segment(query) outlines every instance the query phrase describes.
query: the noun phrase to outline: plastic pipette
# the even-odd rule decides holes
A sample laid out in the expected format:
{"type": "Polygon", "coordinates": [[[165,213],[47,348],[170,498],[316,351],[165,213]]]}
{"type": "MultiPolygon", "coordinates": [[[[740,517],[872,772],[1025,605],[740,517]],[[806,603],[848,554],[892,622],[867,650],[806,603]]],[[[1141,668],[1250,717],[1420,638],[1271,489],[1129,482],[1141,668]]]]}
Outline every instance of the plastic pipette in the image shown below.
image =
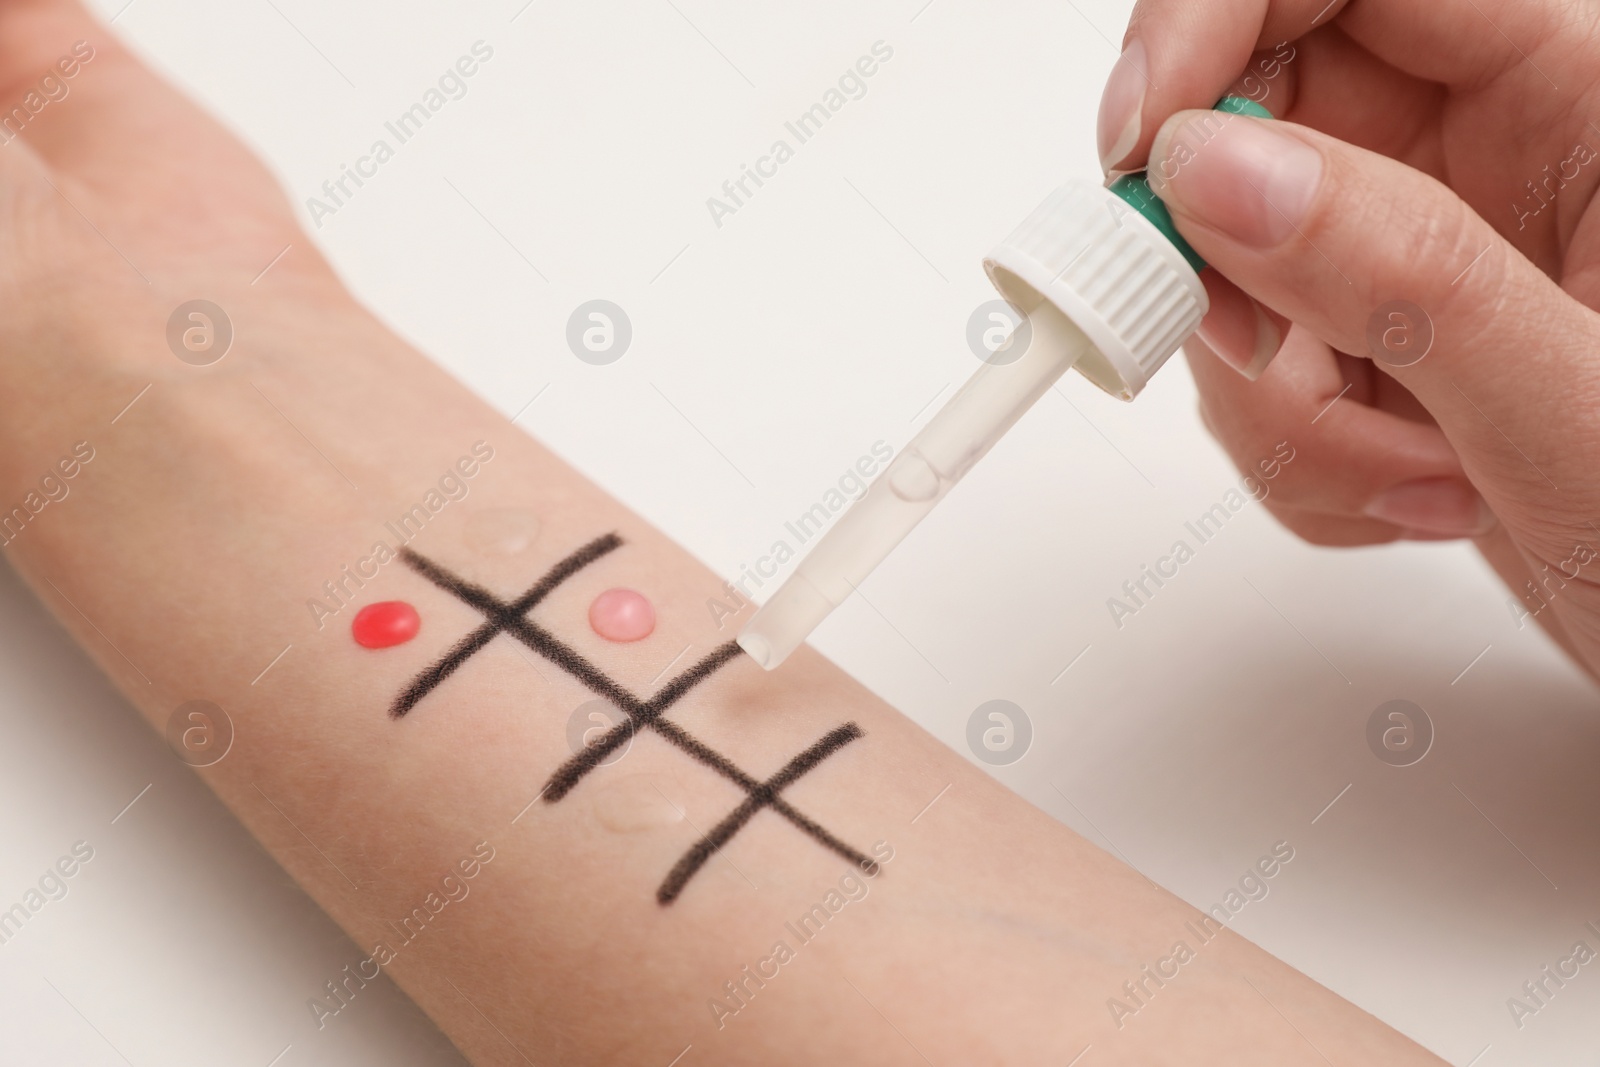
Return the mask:
{"type": "Polygon", "coordinates": [[[1032,337],[1026,352],[1012,364],[986,363],[926,425],[828,531],[739,635],[739,645],[760,664],[770,670],[788,656],[892,551],[1017,419],[1091,346],[1083,332],[1051,305],[1041,302],[1030,317],[1032,337]]]}
{"type": "MultiPolygon", "coordinates": [[[[1068,368],[1075,367],[1103,390],[1131,401],[1161,365],[1197,327],[1209,304],[1197,272],[1205,265],[1177,233],[1168,214],[1141,174],[1126,176],[1107,188],[1077,181],[1055,190],[985,261],[986,272],[1003,297],[1028,320],[1032,336],[1019,359],[986,361],[821,539],[737,636],[740,647],[765,669],[777,667],[849,596],[988,450],[1068,368]]],[[[1218,110],[1271,118],[1264,108],[1241,98],[1225,98],[1218,110]]],[[[1013,336],[1021,346],[1021,325],[1013,336]]]]}

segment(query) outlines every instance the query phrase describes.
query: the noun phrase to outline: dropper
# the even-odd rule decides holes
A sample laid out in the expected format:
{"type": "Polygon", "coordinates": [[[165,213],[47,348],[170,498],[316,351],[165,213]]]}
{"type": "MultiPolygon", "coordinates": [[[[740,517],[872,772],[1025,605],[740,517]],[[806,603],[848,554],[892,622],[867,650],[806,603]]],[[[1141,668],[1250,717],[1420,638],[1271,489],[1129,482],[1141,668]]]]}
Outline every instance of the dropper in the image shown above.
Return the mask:
{"type": "MultiPolygon", "coordinates": [[[[1072,366],[1102,389],[1130,401],[1197,327],[1209,304],[1198,274],[1205,264],[1178,234],[1143,172],[1121,177],[1108,187],[1077,180],[1058,188],[984,260],[985,271],[1002,296],[1023,316],[1012,334],[935,415],[819,541],[738,635],[739,646],[766,670],[776,668],[849,596],[991,447],[1072,366]]],[[[1226,97],[1216,110],[1271,118],[1260,105],[1240,97],[1226,97]]]]}

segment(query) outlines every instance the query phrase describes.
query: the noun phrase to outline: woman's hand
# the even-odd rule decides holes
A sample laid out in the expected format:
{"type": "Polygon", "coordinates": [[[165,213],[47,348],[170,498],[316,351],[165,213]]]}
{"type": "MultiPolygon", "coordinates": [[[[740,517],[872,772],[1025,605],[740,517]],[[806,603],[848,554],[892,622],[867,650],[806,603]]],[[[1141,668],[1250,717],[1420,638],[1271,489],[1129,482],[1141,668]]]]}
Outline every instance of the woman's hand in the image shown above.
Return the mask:
{"type": "Polygon", "coordinates": [[[1594,674],[1600,666],[1600,321],[1600,217],[1591,205],[1600,177],[1600,34],[1596,13],[1585,5],[1501,0],[1140,0],[1101,108],[1101,148],[1108,170],[1145,166],[1183,234],[1216,270],[1203,272],[1213,307],[1188,351],[1207,424],[1239,464],[1249,465],[1287,439],[1297,453],[1267,505],[1291,530],[1315,543],[1346,545],[1473,536],[1518,598],[1517,620],[1542,622],[1594,674]],[[1199,112],[1231,87],[1262,102],[1281,122],[1199,112]]]}

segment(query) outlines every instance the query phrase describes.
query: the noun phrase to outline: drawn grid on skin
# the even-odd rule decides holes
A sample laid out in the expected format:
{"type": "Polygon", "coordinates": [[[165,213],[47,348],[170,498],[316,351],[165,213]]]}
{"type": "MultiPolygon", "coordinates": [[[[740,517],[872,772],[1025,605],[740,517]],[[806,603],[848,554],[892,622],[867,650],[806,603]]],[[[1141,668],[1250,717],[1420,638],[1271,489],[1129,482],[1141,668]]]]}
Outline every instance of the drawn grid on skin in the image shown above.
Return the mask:
{"type": "Polygon", "coordinates": [[[834,752],[863,734],[853,721],[834,729],[762,782],[663,716],[683,695],[741,653],[738,644],[729,640],[643,700],[638,698],[545,629],[526,618],[526,614],[572,575],[624,544],[613,532],[591,541],[555,565],[529,590],[509,603],[405,547],[399,557],[418,574],[487,616],[482,622],[402,691],[390,709],[391,716],[399,719],[494,638],[503,633],[521,642],[625,713],[626,718],[560,766],[551,776],[541,795],[546,803],[558,802],[616,749],[647,728],[746,791],[747,798],[685,853],[656,892],[659,904],[671,903],[700,868],[762,809],[769,808],[816,841],[872,875],[879,865],[797,810],[778,794],[834,752]]]}

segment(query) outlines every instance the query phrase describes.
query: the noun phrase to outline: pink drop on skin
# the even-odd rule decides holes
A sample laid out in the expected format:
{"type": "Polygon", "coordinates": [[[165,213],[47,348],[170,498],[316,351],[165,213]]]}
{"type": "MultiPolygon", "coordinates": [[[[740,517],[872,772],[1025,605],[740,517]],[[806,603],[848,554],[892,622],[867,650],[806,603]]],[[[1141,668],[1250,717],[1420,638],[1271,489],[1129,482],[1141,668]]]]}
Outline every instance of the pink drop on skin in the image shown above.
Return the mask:
{"type": "Polygon", "coordinates": [[[351,631],[356,642],[365,648],[376,649],[388,648],[410,641],[420,632],[420,617],[414,606],[402,601],[389,601],[370,604],[362,608],[352,620],[351,631]]]}
{"type": "Polygon", "coordinates": [[[613,588],[599,595],[590,606],[588,618],[592,629],[603,638],[615,642],[633,642],[649,636],[653,631],[655,623],[655,612],[649,600],[641,594],[631,589],[613,588]]]}

